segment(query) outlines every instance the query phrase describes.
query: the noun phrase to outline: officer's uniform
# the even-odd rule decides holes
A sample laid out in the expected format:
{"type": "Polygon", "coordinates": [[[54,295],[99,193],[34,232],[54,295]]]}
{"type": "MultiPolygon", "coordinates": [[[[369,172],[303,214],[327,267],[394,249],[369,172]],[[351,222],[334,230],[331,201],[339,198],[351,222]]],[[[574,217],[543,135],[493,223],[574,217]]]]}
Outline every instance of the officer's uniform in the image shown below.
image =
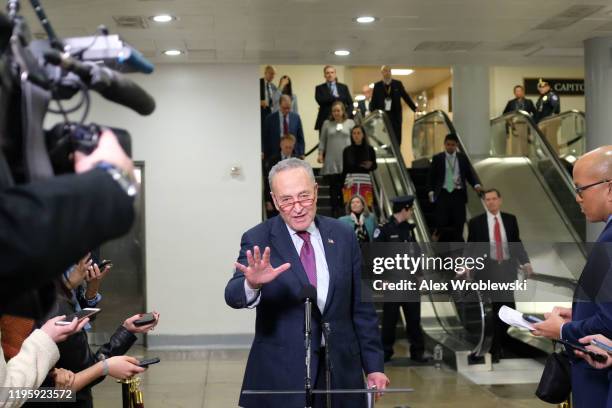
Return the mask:
{"type": "MultiPolygon", "coordinates": [[[[556,93],[550,90],[545,94],[540,96],[536,104],[536,111],[534,116],[534,120],[537,124],[543,119],[554,114],[560,114],[560,101],[559,97],[556,93]]],[[[538,83],[538,87],[544,86],[547,83],[543,82],[538,83]]]]}
{"type": "MultiPolygon", "coordinates": [[[[385,361],[389,361],[393,353],[393,347],[395,340],[396,327],[399,316],[399,306],[403,309],[406,321],[406,334],[410,344],[410,356],[412,360],[420,362],[427,361],[423,356],[425,348],[423,331],[421,325],[421,307],[420,302],[408,302],[404,303],[386,302],[383,305],[382,332],[382,339],[385,361]]],[[[398,223],[395,217],[391,216],[387,223],[378,227],[374,232],[373,237],[375,242],[415,242],[413,230],[416,226],[407,222],[398,223]]],[[[393,199],[394,213],[400,212],[404,207],[412,207],[414,196],[403,196],[393,199]]]]}

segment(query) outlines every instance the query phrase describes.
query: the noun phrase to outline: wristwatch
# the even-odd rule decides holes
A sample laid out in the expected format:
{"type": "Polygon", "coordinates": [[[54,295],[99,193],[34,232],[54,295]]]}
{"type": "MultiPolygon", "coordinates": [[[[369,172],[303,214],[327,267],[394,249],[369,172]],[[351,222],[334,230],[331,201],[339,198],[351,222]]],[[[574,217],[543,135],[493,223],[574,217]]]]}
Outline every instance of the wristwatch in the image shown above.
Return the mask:
{"type": "Polygon", "coordinates": [[[138,192],[138,188],[136,183],[132,179],[127,172],[123,171],[112,164],[107,162],[102,161],[97,163],[95,167],[105,170],[119,185],[129,197],[135,197],[138,192]]]}

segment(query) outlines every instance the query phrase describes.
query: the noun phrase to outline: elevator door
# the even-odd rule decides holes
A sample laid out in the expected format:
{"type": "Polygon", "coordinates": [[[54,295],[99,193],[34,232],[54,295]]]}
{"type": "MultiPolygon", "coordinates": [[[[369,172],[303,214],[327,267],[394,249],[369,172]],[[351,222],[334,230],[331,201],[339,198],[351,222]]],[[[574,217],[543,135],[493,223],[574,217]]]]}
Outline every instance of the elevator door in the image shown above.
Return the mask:
{"type": "MultiPolygon", "coordinates": [[[[121,238],[105,243],[101,248],[100,259],[107,259],[112,261],[113,267],[101,283],[100,292],[103,298],[98,306],[101,310],[94,322],[90,334],[90,342],[94,344],[104,344],[125,319],[137,313],[144,313],[146,304],[145,293],[146,276],[145,251],[145,170],[144,162],[135,162],[135,175],[140,184],[140,193],[138,197],[136,218],[130,231],[121,238]]],[[[143,344],[143,338],[139,335],[137,344],[143,344]]]]}

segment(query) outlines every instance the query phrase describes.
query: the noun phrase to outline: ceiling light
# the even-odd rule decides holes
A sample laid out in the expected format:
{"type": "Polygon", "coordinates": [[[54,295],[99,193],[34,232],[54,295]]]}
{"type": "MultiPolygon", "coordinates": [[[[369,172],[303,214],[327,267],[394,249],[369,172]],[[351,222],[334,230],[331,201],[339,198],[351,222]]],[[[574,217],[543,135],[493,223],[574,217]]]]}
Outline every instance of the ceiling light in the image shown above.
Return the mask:
{"type": "Polygon", "coordinates": [[[363,24],[367,24],[375,22],[377,19],[376,17],[370,16],[362,16],[355,18],[355,21],[358,23],[363,24]]]}
{"type": "Polygon", "coordinates": [[[176,17],[166,14],[162,14],[160,15],[156,15],[149,18],[152,20],[158,23],[167,23],[172,21],[176,19],[176,17]]]}
{"type": "Polygon", "coordinates": [[[402,76],[406,76],[410,75],[415,71],[411,69],[391,69],[392,76],[393,75],[402,76]]]}
{"type": "Polygon", "coordinates": [[[355,96],[355,100],[358,101],[362,101],[366,99],[366,96],[362,94],[359,94],[355,96]]]}
{"type": "Polygon", "coordinates": [[[337,56],[346,56],[350,55],[350,51],[349,50],[345,50],[341,49],[342,50],[338,50],[334,51],[334,54],[337,56]]]}
{"type": "Polygon", "coordinates": [[[178,56],[183,54],[183,51],[176,49],[171,49],[163,51],[163,54],[167,56],[178,56]]]}

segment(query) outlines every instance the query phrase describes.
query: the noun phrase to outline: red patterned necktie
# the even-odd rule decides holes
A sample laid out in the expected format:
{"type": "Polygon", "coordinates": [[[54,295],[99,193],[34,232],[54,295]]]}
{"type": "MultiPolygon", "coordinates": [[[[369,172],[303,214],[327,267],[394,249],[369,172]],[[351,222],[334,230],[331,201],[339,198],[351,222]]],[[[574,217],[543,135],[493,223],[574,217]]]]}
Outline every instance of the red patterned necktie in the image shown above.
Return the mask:
{"type": "Polygon", "coordinates": [[[494,235],[496,247],[496,260],[500,262],[503,261],[503,250],[502,243],[501,230],[497,215],[496,217],[495,215],[494,235]]]}
{"type": "Polygon", "coordinates": [[[310,240],[311,237],[309,232],[305,231],[301,231],[296,234],[303,240],[303,244],[300,253],[300,259],[303,267],[307,275],[309,281],[313,286],[317,287],[316,263],[314,250],[310,240]]]}

